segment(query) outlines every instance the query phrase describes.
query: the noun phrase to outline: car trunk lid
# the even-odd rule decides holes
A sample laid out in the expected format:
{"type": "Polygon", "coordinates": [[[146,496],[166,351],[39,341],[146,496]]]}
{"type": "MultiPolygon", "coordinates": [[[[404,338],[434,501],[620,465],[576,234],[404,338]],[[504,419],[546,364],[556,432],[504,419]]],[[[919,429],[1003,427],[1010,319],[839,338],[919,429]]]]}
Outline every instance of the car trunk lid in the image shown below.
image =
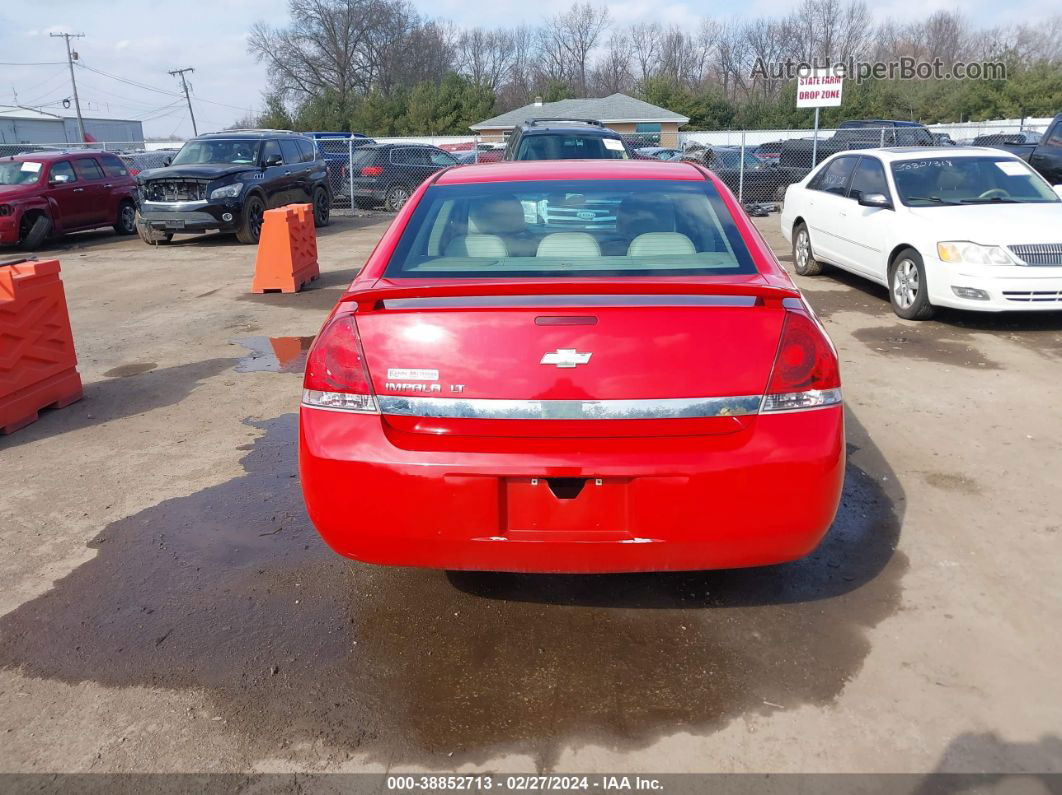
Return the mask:
{"type": "Polygon", "coordinates": [[[397,429],[419,433],[483,435],[660,435],[734,432],[744,426],[742,418],[755,413],[770,376],[784,318],[783,299],[797,297],[796,290],[767,285],[759,276],[741,283],[660,281],[569,281],[380,287],[344,297],[358,303],[357,321],[372,381],[387,423],[397,429]]]}

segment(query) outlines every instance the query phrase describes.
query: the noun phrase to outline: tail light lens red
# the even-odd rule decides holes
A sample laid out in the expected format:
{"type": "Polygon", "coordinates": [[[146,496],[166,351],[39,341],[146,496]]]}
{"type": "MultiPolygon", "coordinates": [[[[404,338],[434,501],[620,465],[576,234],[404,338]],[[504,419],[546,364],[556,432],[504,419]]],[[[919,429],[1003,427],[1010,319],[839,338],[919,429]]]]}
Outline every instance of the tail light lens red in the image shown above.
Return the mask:
{"type": "Polygon", "coordinates": [[[360,172],[361,176],[379,176],[383,173],[383,168],[378,166],[369,166],[361,168],[360,172]]]}
{"type": "Polygon", "coordinates": [[[140,169],[134,167],[130,167],[128,170],[129,175],[132,176],[136,176],[140,173],[140,169]]]}
{"type": "Polygon", "coordinates": [[[304,379],[303,404],[314,407],[365,413],[378,413],[378,408],[355,319],[352,315],[340,315],[332,319],[318,336],[307,361],[304,379]]]}
{"type": "Polygon", "coordinates": [[[779,346],[762,411],[789,411],[833,405],[841,402],[840,376],[836,353],[825,334],[813,318],[803,311],[788,309],[786,313],[779,346]]]}

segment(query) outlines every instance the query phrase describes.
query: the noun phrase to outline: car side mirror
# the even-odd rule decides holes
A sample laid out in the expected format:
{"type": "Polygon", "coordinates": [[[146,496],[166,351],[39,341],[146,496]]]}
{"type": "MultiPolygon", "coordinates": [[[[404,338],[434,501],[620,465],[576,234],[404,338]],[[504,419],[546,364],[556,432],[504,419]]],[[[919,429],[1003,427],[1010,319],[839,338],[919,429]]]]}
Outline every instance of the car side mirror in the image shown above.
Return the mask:
{"type": "Polygon", "coordinates": [[[886,195],[879,193],[871,193],[867,194],[861,194],[857,202],[861,206],[882,209],[892,209],[892,204],[886,195]]]}
{"type": "Polygon", "coordinates": [[[283,163],[283,159],[281,155],[276,154],[268,156],[264,162],[264,166],[267,167],[279,166],[283,163]]]}
{"type": "Polygon", "coordinates": [[[70,181],[69,175],[65,174],[58,174],[50,177],[49,182],[50,185],[61,185],[66,183],[70,181]]]}

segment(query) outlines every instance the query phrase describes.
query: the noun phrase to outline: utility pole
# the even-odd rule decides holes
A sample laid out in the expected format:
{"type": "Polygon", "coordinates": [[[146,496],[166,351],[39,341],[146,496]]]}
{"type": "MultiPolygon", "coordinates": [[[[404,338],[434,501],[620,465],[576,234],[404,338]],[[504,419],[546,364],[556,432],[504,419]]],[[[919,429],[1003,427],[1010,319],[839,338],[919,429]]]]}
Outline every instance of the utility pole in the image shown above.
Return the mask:
{"type": "Polygon", "coordinates": [[[194,136],[198,135],[196,123],[193,110],[191,104],[187,85],[185,77],[185,73],[190,72],[194,72],[194,68],[186,68],[169,71],[170,76],[180,76],[190,115],[193,129],[194,136]]]}
{"type": "Polygon", "coordinates": [[[83,38],[85,34],[53,33],[49,33],[50,37],[63,37],[65,41],[68,59],[68,63],[72,85],[80,138],[81,143],[85,143],[85,130],[78,95],[75,76],[73,66],[73,61],[77,54],[71,52],[70,41],[71,38],[83,38]]]}

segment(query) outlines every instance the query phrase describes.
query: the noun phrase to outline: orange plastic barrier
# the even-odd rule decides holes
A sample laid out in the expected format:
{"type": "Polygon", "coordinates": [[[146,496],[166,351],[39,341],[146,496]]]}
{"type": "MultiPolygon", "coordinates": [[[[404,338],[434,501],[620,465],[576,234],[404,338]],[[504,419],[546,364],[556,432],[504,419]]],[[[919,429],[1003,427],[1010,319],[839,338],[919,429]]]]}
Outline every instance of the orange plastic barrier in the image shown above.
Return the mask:
{"type": "Polygon", "coordinates": [[[83,394],[64,291],[59,275],[60,268],[57,259],[39,262],[26,261],[0,267],[0,433],[10,433],[36,420],[41,409],[52,407],[61,408],[79,400],[83,394]]]}
{"type": "Polygon", "coordinates": [[[313,206],[309,204],[294,204],[265,212],[258,248],[251,293],[278,292],[292,293],[297,292],[320,275],[313,215],[313,206]]]}

